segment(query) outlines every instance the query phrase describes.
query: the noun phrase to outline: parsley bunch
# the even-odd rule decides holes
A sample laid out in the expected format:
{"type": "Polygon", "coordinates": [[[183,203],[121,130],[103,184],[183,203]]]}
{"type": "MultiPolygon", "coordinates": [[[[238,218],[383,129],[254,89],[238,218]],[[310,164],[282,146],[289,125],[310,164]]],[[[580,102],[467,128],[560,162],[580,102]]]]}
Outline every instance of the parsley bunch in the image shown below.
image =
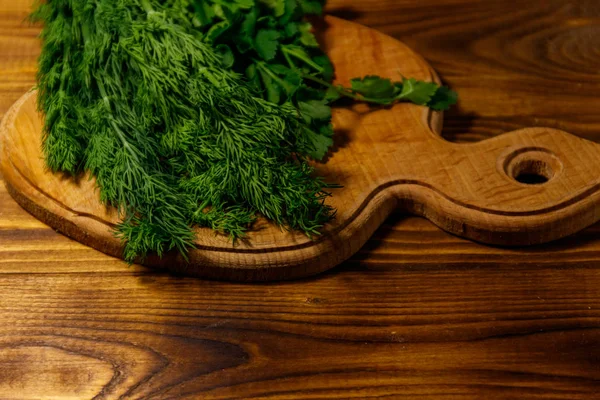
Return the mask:
{"type": "Polygon", "coordinates": [[[352,79],[350,88],[332,84],[335,70],[328,57],[320,48],[311,25],[305,17],[312,14],[321,15],[325,0],[206,0],[196,2],[191,18],[194,24],[206,34],[206,38],[221,52],[227,66],[244,75],[252,87],[269,101],[278,104],[290,103],[299,110],[306,123],[302,129],[314,140],[315,148],[310,153],[310,157],[321,160],[325,155],[332,143],[333,129],[331,125],[331,104],[343,97],[380,105],[390,105],[396,102],[405,101],[427,106],[436,110],[445,110],[456,102],[456,94],[445,87],[441,87],[434,83],[405,79],[401,82],[393,82],[389,79],[374,76],[352,79]]]}
{"type": "Polygon", "coordinates": [[[151,252],[161,255],[173,248],[185,255],[194,241],[193,226],[204,226],[238,239],[260,215],[282,226],[316,236],[335,211],[324,202],[331,186],[314,175],[307,158],[322,159],[332,143],[331,102],[343,96],[384,105],[405,100],[441,109],[455,101],[455,94],[434,84],[407,80],[399,84],[374,76],[354,80],[350,89],[331,85],[334,67],[319,48],[305,14],[320,14],[324,1],[310,0],[48,0],[35,11],[32,19],[44,22],[38,77],[38,106],[45,115],[43,150],[49,169],[75,175],[88,171],[95,177],[102,202],[119,210],[122,220],[115,231],[125,244],[124,256],[130,262],[151,252]]]}

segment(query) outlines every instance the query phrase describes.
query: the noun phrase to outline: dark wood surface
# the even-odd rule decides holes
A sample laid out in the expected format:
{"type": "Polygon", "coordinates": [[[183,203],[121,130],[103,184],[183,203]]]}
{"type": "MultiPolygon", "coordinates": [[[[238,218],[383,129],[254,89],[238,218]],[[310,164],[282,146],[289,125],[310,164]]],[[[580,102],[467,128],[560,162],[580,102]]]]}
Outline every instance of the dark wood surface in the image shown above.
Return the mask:
{"type": "MultiPolygon", "coordinates": [[[[600,225],[553,244],[528,248],[502,249],[475,244],[446,234],[422,219],[397,216],[389,219],[353,260],[317,278],[278,284],[243,285],[176,277],[120,262],[58,235],[20,209],[0,184],[0,399],[75,398],[323,399],[328,398],[511,399],[600,399],[600,225]]],[[[531,0],[518,5],[514,0],[362,0],[332,0],[329,7],[330,13],[369,25],[397,37],[424,55],[461,97],[461,105],[446,115],[444,135],[454,141],[473,141],[527,126],[550,126],[600,142],[600,3],[596,0],[531,0]]],[[[34,83],[37,29],[23,23],[30,2],[0,0],[0,114],[34,83]]]]}

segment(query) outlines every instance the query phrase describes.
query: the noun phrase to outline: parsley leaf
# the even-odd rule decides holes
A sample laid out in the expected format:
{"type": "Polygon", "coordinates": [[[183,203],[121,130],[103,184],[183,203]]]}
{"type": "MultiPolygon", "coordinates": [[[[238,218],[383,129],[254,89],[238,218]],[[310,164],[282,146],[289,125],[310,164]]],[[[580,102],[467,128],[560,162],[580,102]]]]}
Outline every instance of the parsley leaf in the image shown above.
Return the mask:
{"type": "Polygon", "coordinates": [[[308,22],[304,22],[299,24],[298,25],[298,29],[300,33],[300,42],[304,45],[308,47],[320,47],[315,36],[312,32],[312,25],[308,22]]]}
{"type": "Polygon", "coordinates": [[[259,1],[267,6],[272,9],[273,9],[275,17],[279,17],[283,16],[285,12],[286,4],[285,0],[259,0],[259,1]]]}
{"type": "Polygon", "coordinates": [[[305,134],[310,143],[311,148],[307,152],[310,156],[312,158],[316,160],[321,160],[325,157],[333,143],[332,137],[317,133],[307,128],[305,130],[305,134]]]}
{"type": "Polygon", "coordinates": [[[322,68],[321,74],[325,80],[331,81],[333,78],[335,73],[333,64],[331,62],[328,56],[324,55],[319,55],[314,57],[313,56],[313,61],[322,68]]]}
{"type": "Polygon", "coordinates": [[[324,100],[325,99],[328,103],[331,103],[338,100],[342,97],[341,91],[343,90],[343,87],[341,87],[331,86],[331,87],[327,89],[324,100]]]}
{"type": "Polygon", "coordinates": [[[211,5],[207,2],[194,2],[193,6],[195,14],[194,16],[196,21],[197,21],[196,26],[207,26],[211,23],[215,16],[215,13],[211,5]]]}
{"type": "Polygon", "coordinates": [[[288,98],[290,98],[297,91],[300,86],[302,82],[302,76],[298,72],[280,64],[272,64],[267,67],[280,78],[279,84],[280,84],[286,93],[288,98]]]}
{"type": "Polygon", "coordinates": [[[397,97],[398,100],[407,100],[420,105],[424,105],[428,103],[436,92],[438,87],[437,83],[418,81],[412,78],[410,79],[405,79],[402,83],[402,88],[401,92],[397,97]]]}
{"type": "Polygon", "coordinates": [[[292,21],[297,14],[298,9],[298,5],[296,0],[285,0],[285,11],[283,15],[281,16],[280,21],[281,25],[286,25],[291,21],[292,21]]]}
{"type": "Polygon", "coordinates": [[[299,24],[294,22],[290,22],[285,25],[283,29],[283,33],[285,33],[285,37],[289,39],[290,38],[295,38],[295,37],[299,32],[299,24]]]}
{"type": "Polygon", "coordinates": [[[239,27],[239,31],[236,37],[236,48],[242,53],[244,53],[255,47],[254,46],[254,39],[255,33],[258,16],[258,8],[252,8],[245,16],[242,22],[239,27]]]}
{"type": "Polygon", "coordinates": [[[313,0],[300,0],[300,5],[304,13],[307,14],[321,15],[323,11],[323,1],[313,0]]]}
{"type": "Polygon", "coordinates": [[[331,109],[324,100],[309,100],[309,101],[298,102],[300,112],[303,118],[308,122],[312,122],[313,120],[322,121],[327,121],[331,119],[332,113],[331,109]]]}
{"type": "Polygon", "coordinates": [[[255,48],[260,57],[264,60],[269,61],[275,58],[279,45],[279,41],[280,35],[278,31],[272,30],[263,29],[258,32],[255,39],[255,48]]]}
{"type": "Polygon", "coordinates": [[[444,86],[439,87],[427,105],[431,108],[435,110],[446,110],[457,102],[457,93],[444,86]]]}
{"type": "Polygon", "coordinates": [[[351,80],[351,87],[353,91],[369,98],[383,99],[392,97],[394,93],[394,86],[390,79],[381,78],[377,76],[367,76],[363,78],[356,78],[351,80]]]}

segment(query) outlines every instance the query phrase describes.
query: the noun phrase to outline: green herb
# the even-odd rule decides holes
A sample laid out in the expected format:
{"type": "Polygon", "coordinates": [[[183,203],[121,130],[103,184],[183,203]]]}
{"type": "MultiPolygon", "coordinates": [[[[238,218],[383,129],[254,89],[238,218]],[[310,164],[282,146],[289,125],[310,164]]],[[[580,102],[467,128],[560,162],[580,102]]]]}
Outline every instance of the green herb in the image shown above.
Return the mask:
{"type": "MultiPolygon", "coordinates": [[[[289,103],[299,110],[307,124],[308,135],[314,138],[316,149],[310,153],[311,157],[321,159],[327,154],[328,148],[332,143],[331,104],[343,97],[384,106],[403,101],[427,106],[436,110],[444,110],[456,103],[456,94],[445,87],[441,87],[434,83],[405,79],[401,82],[393,82],[389,79],[376,76],[369,76],[352,80],[350,88],[333,85],[334,69],[329,59],[320,48],[310,23],[305,20],[306,14],[321,14],[325,1],[287,0],[262,0],[247,8],[236,7],[234,2],[222,0],[206,0],[201,3],[206,7],[226,7],[232,13],[215,14],[211,24],[227,22],[228,30],[217,37],[210,38],[216,46],[224,45],[232,49],[234,62],[230,68],[245,75],[252,87],[261,93],[268,101],[279,104],[289,103]],[[315,112],[319,112],[320,117],[315,119],[315,112]],[[318,103],[318,111],[314,108],[318,103]]],[[[207,23],[202,29],[207,32],[213,28],[207,23]]],[[[193,14],[192,19],[199,16],[193,14]]]]}
{"type": "MultiPolygon", "coordinates": [[[[125,256],[129,262],[152,251],[160,255],[174,248],[184,254],[193,244],[193,225],[207,226],[236,238],[242,236],[259,214],[279,224],[314,235],[333,216],[333,210],[324,203],[327,185],[313,174],[313,170],[304,159],[307,155],[323,151],[323,138],[308,129],[292,104],[273,104],[256,95],[241,77],[223,66],[229,63],[229,52],[217,51],[194,26],[185,1],[125,0],[70,1],[49,1],[41,5],[34,17],[45,22],[38,78],[39,105],[46,115],[43,148],[47,164],[52,170],[78,174],[86,170],[96,177],[102,202],[120,209],[123,220],[116,233],[126,243],[125,256]]],[[[247,5],[237,1],[240,10],[247,5]]]]}
{"type": "Polygon", "coordinates": [[[321,14],[324,1],[290,0],[50,0],[40,5],[32,18],[44,22],[42,51],[38,72],[39,107],[45,114],[43,149],[48,168],[76,175],[88,170],[96,179],[102,202],[118,209],[123,219],[115,231],[125,244],[125,258],[130,262],[151,252],[161,255],[174,249],[186,255],[194,240],[193,226],[204,226],[239,239],[260,215],[280,225],[316,236],[335,213],[325,202],[331,186],[315,175],[307,159],[323,159],[333,142],[330,104],[342,97],[384,105],[405,100],[443,110],[456,101],[455,93],[434,84],[407,79],[400,83],[373,76],[352,81],[350,89],[332,85],[334,67],[320,49],[305,14],[321,14]]]}
{"type": "Polygon", "coordinates": [[[351,88],[345,88],[342,86],[335,86],[330,83],[318,78],[311,76],[303,76],[307,79],[328,88],[325,97],[327,101],[331,102],[335,101],[344,96],[359,101],[383,105],[390,105],[402,101],[406,101],[420,105],[424,105],[435,110],[446,110],[457,102],[457,97],[456,93],[443,86],[439,86],[435,83],[430,82],[418,81],[414,79],[405,79],[401,82],[393,82],[389,79],[376,76],[367,76],[363,78],[356,78],[351,81],[351,88]]]}

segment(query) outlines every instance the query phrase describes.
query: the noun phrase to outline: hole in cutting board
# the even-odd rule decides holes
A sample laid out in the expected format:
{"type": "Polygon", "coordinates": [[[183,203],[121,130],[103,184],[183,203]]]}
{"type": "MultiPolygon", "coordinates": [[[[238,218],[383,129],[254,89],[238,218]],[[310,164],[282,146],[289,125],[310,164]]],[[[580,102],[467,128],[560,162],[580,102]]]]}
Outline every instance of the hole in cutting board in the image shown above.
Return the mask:
{"type": "Polygon", "coordinates": [[[525,173],[519,175],[515,178],[518,182],[526,184],[542,184],[547,182],[549,180],[545,176],[536,174],[529,173],[525,173]]]}
{"type": "Polygon", "coordinates": [[[538,160],[522,160],[519,164],[515,165],[512,173],[514,179],[521,183],[528,184],[542,184],[547,182],[554,176],[554,172],[549,164],[544,161],[538,160]]]}
{"type": "Polygon", "coordinates": [[[538,185],[546,183],[555,177],[562,169],[562,164],[558,158],[548,150],[541,148],[528,148],[515,151],[505,160],[505,171],[508,176],[520,183],[530,185],[538,185]]]}

